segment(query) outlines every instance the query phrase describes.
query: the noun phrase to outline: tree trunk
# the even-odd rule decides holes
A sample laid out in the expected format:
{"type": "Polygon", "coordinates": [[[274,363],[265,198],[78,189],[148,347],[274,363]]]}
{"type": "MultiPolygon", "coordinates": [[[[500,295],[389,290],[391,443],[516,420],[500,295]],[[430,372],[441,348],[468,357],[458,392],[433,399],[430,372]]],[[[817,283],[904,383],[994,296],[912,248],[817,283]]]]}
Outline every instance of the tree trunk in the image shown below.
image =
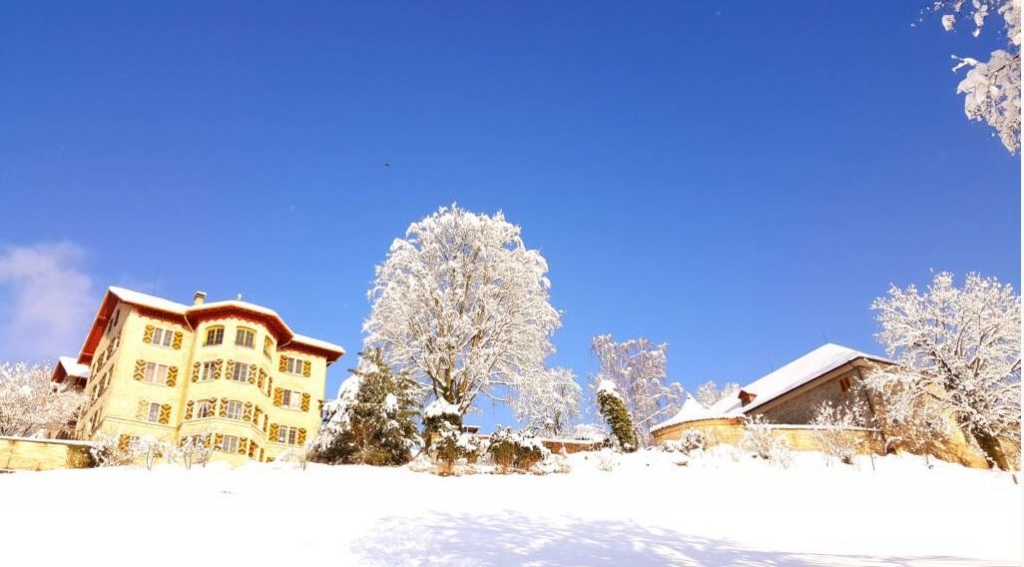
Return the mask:
{"type": "Polygon", "coordinates": [[[1010,468],[1007,458],[996,436],[992,435],[987,432],[982,430],[972,429],[970,432],[984,453],[991,467],[997,467],[1002,470],[1009,470],[1010,468]]]}

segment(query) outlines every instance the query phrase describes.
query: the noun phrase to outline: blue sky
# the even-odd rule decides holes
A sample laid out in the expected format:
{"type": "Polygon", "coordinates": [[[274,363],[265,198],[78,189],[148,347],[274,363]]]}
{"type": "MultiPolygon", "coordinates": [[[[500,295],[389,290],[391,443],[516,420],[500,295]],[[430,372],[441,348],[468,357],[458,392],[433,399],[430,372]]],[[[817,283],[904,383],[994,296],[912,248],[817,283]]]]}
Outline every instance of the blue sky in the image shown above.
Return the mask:
{"type": "MultiPolygon", "coordinates": [[[[979,40],[943,32],[936,16],[918,25],[920,2],[868,2],[840,12],[832,2],[654,2],[634,5],[598,2],[270,4],[6,2],[0,13],[0,358],[51,357],[76,350],[106,285],[121,285],[187,302],[198,288],[215,300],[242,296],[278,310],[296,331],[340,343],[351,353],[328,373],[331,396],[359,350],[373,268],[410,223],[451,202],[478,212],[502,211],[549,261],[553,304],[565,312],[551,364],[571,367],[582,379],[595,370],[589,338],[602,332],[669,343],[669,375],[689,389],[706,380],[748,382],[827,341],[880,353],[870,302],[893,284],[928,283],[931,270],[978,271],[1020,287],[1020,159],[1009,155],[984,126],[965,119],[949,54],[982,56],[998,42],[993,23],[979,40]]],[[[507,421],[507,414],[488,408],[479,422],[507,421]]]]}

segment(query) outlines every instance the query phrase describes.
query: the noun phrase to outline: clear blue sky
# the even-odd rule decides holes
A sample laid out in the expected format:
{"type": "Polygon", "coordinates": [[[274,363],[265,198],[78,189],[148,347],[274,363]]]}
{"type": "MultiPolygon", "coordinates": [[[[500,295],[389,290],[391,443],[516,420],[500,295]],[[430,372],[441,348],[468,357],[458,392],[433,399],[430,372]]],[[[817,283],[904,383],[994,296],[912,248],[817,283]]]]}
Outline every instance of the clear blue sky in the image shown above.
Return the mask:
{"type": "MultiPolygon", "coordinates": [[[[0,326],[43,309],[26,290],[73,280],[86,283],[51,296],[87,295],[90,317],[107,285],[124,285],[185,302],[200,288],[214,300],[242,296],[277,310],[296,331],[340,343],[351,353],[328,373],[331,396],[359,350],[373,268],[410,223],[453,201],[479,213],[501,210],[549,260],[553,304],[565,313],[551,364],[572,367],[582,379],[595,370],[588,339],[603,332],[670,343],[669,375],[689,389],[707,379],[748,382],[827,341],[879,353],[870,303],[893,283],[926,285],[931,269],[983,273],[1021,287],[1020,159],[1009,155],[983,125],[965,120],[949,54],[984,56],[994,43],[995,23],[980,40],[943,32],[935,16],[914,28],[922,2],[867,2],[855,6],[810,2],[649,2],[642,5],[598,2],[363,2],[347,4],[8,2],[0,4],[0,256],[25,249],[59,256],[43,275],[0,276],[0,326]]],[[[0,357],[40,356],[25,345],[9,327],[0,357]]],[[[55,357],[81,346],[77,328],[45,344],[55,357]]],[[[506,414],[489,410],[477,422],[507,421],[506,414]]]]}

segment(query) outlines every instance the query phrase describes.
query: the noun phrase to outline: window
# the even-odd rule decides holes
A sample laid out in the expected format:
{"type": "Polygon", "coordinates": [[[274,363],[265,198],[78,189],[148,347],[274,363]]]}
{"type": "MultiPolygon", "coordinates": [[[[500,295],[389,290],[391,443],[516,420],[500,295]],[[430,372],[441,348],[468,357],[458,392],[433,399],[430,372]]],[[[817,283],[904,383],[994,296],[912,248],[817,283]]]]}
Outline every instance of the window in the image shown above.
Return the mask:
{"type": "Polygon", "coordinates": [[[210,381],[216,378],[218,370],[218,363],[214,361],[203,362],[202,364],[200,376],[200,381],[210,381]]]}
{"type": "Polygon", "coordinates": [[[302,393],[298,391],[288,390],[282,390],[282,407],[285,407],[293,409],[300,409],[301,405],[302,393]]]}
{"type": "Polygon", "coordinates": [[[242,402],[238,401],[229,401],[227,405],[226,414],[228,419],[233,419],[238,420],[242,419],[242,414],[243,406],[242,402]]]}
{"type": "Polygon", "coordinates": [[[294,427],[279,426],[276,442],[294,445],[297,444],[298,429],[294,427]]]}
{"type": "Polygon", "coordinates": [[[209,346],[220,345],[223,343],[224,331],[224,327],[220,326],[207,328],[204,346],[209,346]]]}
{"type": "Polygon", "coordinates": [[[236,362],[233,366],[232,375],[231,373],[230,379],[234,381],[241,382],[245,382],[248,380],[249,370],[249,366],[247,365],[236,362]]]}
{"type": "Polygon", "coordinates": [[[269,359],[271,358],[271,351],[273,344],[273,340],[269,337],[265,337],[263,350],[263,354],[269,359]]]}
{"type": "Polygon", "coordinates": [[[146,367],[143,381],[147,383],[165,385],[167,381],[168,366],[150,362],[146,366],[146,367]]]}
{"type": "Polygon", "coordinates": [[[170,347],[173,339],[173,331],[169,329],[161,328],[158,327],[154,329],[153,335],[152,344],[165,347],[170,347]]]}
{"type": "Polygon", "coordinates": [[[150,403],[148,412],[147,417],[147,421],[155,423],[159,421],[160,410],[161,406],[159,403],[150,403]]]}
{"type": "Polygon", "coordinates": [[[213,417],[214,412],[213,405],[209,400],[200,400],[196,402],[195,411],[195,419],[203,419],[213,417]]]}
{"type": "Polygon", "coordinates": [[[224,435],[222,443],[221,451],[233,453],[238,451],[239,445],[239,438],[235,436],[229,435],[224,435]]]}
{"type": "Polygon", "coordinates": [[[247,348],[254,348],[255,338],[255,333],[253,330],[245,328],[238,328],[236,334],[235,345],[247,348]]]}
{"type": "Polygon", "coordinates": [[[300,359],[288,357],[284,357],[285,359],[285,371],[290,374],[299,375],[303,375],[303,361],[300,359]]]}
{"type": "Polygon", "coordinates": [[[846,393],[851,389],[851,385],[849,377],[844,377],[839,380],[839,385],[842,392],[846,393]]]}

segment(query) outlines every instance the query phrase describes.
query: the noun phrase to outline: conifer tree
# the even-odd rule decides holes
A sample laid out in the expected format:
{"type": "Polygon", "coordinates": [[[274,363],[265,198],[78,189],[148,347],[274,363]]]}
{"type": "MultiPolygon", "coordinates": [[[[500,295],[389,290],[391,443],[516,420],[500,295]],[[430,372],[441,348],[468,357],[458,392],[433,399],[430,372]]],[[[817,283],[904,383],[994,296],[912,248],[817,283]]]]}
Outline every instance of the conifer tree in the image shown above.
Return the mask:
{"type": "Polygon", "coordinates": [[[609,425],[614,436],[624,452],[634,452],[639,445],[632,418],[622,399],[616,391],[613,382],[604,379],[599,385],[597,391],[597,399],[600,412],[609,425]]]}
{"type": "Polygon", "coordinates": [[[334,413],[315,448],[318,460],[333,463],[362,463],[381,466],[400,465],[410,461],[410,449],[420,441],[415,417],[419,414],[419,386],[408,374],[395,374],[384,362],[380,350],[375,348],[360,353],[360,364],[339,394],[334,413]]]}

